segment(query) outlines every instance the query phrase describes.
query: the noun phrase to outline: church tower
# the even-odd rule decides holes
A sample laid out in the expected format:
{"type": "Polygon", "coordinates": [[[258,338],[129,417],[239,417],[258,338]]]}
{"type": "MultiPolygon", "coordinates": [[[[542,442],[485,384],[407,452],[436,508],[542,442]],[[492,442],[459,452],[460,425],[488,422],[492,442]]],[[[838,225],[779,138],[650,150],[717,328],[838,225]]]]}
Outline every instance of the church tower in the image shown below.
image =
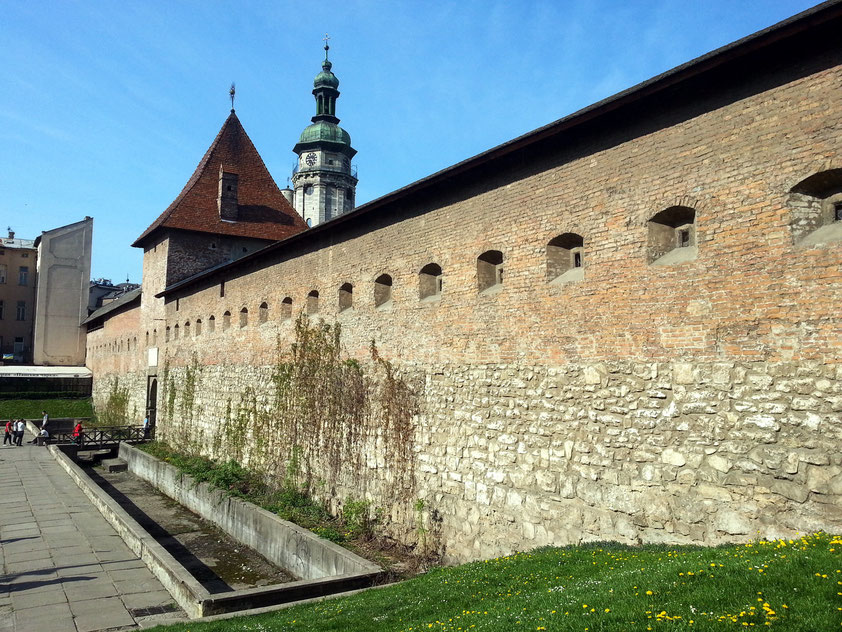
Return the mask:
{"type": "Polygon", "coordinates": [[[292,178],[294,190],[294,207],[309,226],[315,226],[334,217],[352,211],[355,205],[355,188],[358,180],[350,162],[357,151],[351,147],[350,135],[338,125],[339,120],[336,116],[336,101],[339,96],[337,77],[331,72],[332,65],[328,58],[329,47],[326,41],[324,48],[325,54],[321,72],[315,77],[313,93],[316,103],[316,115],[312,117],[312,124],[305,128],[293,150],[298,156],[298,163],[292,178]]]}

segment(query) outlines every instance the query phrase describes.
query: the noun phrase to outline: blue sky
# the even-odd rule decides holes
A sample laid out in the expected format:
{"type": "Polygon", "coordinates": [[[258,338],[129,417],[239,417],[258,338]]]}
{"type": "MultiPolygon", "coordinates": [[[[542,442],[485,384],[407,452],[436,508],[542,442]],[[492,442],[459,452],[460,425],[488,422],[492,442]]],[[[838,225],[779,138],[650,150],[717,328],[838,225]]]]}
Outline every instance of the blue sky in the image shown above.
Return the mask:
{"type": "Polygon", "coordinates": [[[293,145],[314,112],[311,81],[320,68],[324,33],[330,33],[331,57],[342,93],[336,110],[357,151],[358,203],[363,203],[568,114],[705,53],[816,5],[810,0],[579,0],[527,1],[474,0],[302,2],[266,1],[4,1],[0,33],[4,100],[0,101],[0,231],[10,224],[19,237],[33,238],[45,230],[94,216],[93,277],[140,281],[142,252],[129,245],[177,196],[229,113],[228,87],[237,82],[236,112],[278,184],[284,187],[294,162],[293,145]]]}

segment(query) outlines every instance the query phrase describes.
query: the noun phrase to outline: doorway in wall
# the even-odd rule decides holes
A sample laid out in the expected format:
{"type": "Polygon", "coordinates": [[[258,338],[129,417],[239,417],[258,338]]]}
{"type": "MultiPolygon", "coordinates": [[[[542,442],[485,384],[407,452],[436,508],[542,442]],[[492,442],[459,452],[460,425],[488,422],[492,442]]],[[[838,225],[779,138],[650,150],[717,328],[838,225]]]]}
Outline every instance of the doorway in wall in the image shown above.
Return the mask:
{"type": "Polygon", "coordinates": [[[149,376],[147,386],[146,415],[149,421],[149,429],[154,428],[156,424],[157,400],[157,395],[158,385],[157,376],[149,376]]]}

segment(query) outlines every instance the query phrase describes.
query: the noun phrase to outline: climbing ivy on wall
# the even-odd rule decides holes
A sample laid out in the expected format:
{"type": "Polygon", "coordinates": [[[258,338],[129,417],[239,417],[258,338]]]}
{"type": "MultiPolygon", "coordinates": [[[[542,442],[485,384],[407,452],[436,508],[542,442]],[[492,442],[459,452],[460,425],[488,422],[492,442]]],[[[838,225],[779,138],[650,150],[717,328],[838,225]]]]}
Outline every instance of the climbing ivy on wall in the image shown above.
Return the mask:
{"type": "MultiPolygon", "coordinates": [[[[388,361],[381,358],[372,342],[370,363],[361,363],[347,357],[341,349],[341,325],[310,321],[303,313],[295,322],[295,341],[287,347],[279,345],[268,391],[260,385],[245,386],[235,401],[228,400],[222,425],[213,431],[209,443],[214,455],[235,459],[262,473],[278,485],[293,478],[302,489],[330,499],[338,499],[338,488],[353,488],[357,496],[365,493],[371,469],[379,469],[378,480],[389,480],[385,502],[412,501],[414,492],[413,417],[417,414],[419,394],[388,361]]],[[[193,367],[186,372],[179,391],[180,405],[179,433],[198,430],[191,427],[192,414],[188,409],[193,403],[200,369],[193,367]]],[[[168,378],[166,385],[170,411],[176,405],[175,384],[168,378]]]]}
{"type": "MultiPolygon", "coordinates": [[[[371,481],[379,481],[378,503],[403,505],[411,518],[415,496],[414,451],[414,418],[419,412],[420,387],[410,383],[391,363],[381,357],[372,341],[368,363],[349,359],[341,347],[341,325],[310,321],[304,313],[296,320],[294,342],[287,346],[278,343],[277,358],[265,380],[258,379],[245,386],[238,386],[239,380],[228,380],[228,385],[214,381],[213,389],[226,388],[229,394],[224,400],[224,418],[205,419],[196,403],[203,401],[203,370],[195,356],[189,366],[175,369],[165,364],[162,374],[164,414],[167,420],[162,437],[181,452],[235,461],[262,475],[275,489],[293,487],[333,504],[338,511],[345,503],[354,507],[347,490],[353,490],[354,498],[364,498],[371,481]]],[[[366,504],[373,516],[378,508],[366,504]]],[[[209,396],[222,395],[217,389],[209,396]]]]}
{"type": "Polygon", "coordinates": [[[111,382],[109,389],[107,398],[104,405],[98,407],[97,412],[98,422],[103,425],[124,425],[132,422],[128,417],[128,407],[130,396],[128,386],[121,386],[118,377],[114,377],[111,382]]]}

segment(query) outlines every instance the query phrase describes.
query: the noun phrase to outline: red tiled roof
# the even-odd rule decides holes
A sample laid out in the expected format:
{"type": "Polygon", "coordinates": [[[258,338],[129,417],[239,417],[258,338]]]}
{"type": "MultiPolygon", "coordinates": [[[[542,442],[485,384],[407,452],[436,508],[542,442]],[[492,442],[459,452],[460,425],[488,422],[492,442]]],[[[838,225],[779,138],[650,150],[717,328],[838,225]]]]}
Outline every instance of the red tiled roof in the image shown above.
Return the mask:
{"type": "Polygon", "coordinates": [[[139,248],[151,234],[162,228],[179,229],[217,234],[275,240],[281,240],[307,229],[305,222],[285,199],[233,110],[182,191],[163,213],[142,233],[132,245],[139,248]],[[220,164],[226,172],[238,174],[238,221],[221,221],[217,201],[220,164]]]}

